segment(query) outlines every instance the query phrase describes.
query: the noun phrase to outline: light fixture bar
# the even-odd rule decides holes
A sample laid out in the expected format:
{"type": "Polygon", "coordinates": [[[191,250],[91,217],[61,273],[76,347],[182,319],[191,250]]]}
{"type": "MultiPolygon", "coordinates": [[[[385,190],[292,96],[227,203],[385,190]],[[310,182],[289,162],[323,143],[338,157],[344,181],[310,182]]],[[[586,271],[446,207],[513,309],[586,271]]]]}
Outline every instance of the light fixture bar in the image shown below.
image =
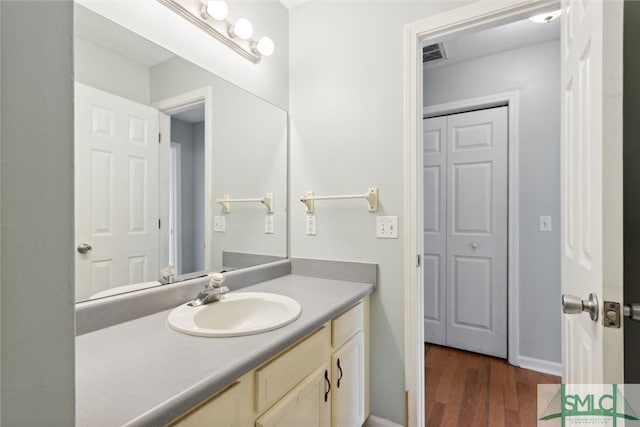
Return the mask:
{"type": "Polygon", "coordinates": [[[224,34],[228,34],[229,23],[226,21],[218,21],[218,25],[220,29],[214,28],[213,23],[206,22],[200,18],[200,9],[201,3],[197,1],[193,12],[181,4],[176,0],[156,0],[160,3],[164,5],[186,20],[207,33],[225,45],[253,63],[258,63],[261,59],[261,55],[254,53],[251,47],[252,40],[232,39],[224,34]]]}

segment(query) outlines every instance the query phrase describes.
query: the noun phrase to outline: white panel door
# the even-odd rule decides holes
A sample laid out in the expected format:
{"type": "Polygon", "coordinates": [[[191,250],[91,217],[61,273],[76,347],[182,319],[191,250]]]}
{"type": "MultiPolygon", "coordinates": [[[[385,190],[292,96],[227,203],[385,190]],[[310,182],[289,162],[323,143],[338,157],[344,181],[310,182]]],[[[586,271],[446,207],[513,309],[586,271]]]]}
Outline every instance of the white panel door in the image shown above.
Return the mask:
{"type": "Polygon", "coordinates": [[[446,270],[446,249],[447,223],[446,206],[447,184],[446,172],[447,130],[447,121],[446,117],[423,119],[423,212],[424,234],[423,261],[424,283],[424,322],[425,342],[442,345],[446,345],[446,290],[445,286],[446,270]]]}
{"type": "Polygon", "coordinates": [[[508,139],[507,124],[507,106],[448,116],[447,125],[447,192],[448,220],[447,251],[447,345],[503,358],[507,357],[507,226],[508,201],[507,158],[508,139]]]}
{"type": "Polygon", "coordinates": [[[87,244],[93,249],[85,253],[76,250],[76,300],[85,300],[95,293],[113,287],[128,284],[156,280],[158,276],[159,215],[158,156],[159,112],[153,108],[77,83],[75,97],[75,229],[76,245],[87,244]]]}
{"type": "Polygon", "coordinates": [[[425,119],[423,125],[424,253],[424,313],[425,341],[501,357],[507,357],[507,266],[508,162],[507,106],[425,119]]]}
{"type": "Polygon", "coordinates": [[[598,318],[595,322],[587,314],[563,314],[563,381],[567,383],[620,383],[624,382],[623,339],[622,329],[603,327],[602,300],[622,302],[623,268],[622,159],[622,48],[623,2],[619,0],[563,0],[562,35],[562,207],[562,292],[586,300],[590,292],[599,298],[598,318]]]}

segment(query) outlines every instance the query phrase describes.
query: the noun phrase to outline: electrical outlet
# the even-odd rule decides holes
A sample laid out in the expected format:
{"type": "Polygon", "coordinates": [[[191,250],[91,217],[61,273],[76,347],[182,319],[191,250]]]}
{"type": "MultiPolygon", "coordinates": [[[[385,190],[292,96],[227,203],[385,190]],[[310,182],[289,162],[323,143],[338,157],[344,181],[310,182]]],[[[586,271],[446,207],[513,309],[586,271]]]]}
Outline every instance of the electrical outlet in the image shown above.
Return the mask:
{"type": "Polygon", "coordinates": [[[265,234],[274,234],[274,216],[272,215],[266,215],[265,218],[265,234]]]}
{"type": "Polygon", "coordinates": [[[226,232],[226,217],[224,216],[214,216],[214,232],[226,232]]]}
{"type": "Polygon", "coordinates": [[[376,238],[398,238],[398,216],[377,216],[376,219],[376,238]]]}
{"type": "Polygon", "coordinates": [[[542,232],[548,232],[552,231],[552,227],[551,216],[540,216],[539,219],[539,231],[542,232]]]}
{"type": "Polygon", "coordinates": [[[305,230],[306,228],[306,235],[311,236],[315,236],[316,234],[316,216],[314,215],[306,215],[305,230]]]}

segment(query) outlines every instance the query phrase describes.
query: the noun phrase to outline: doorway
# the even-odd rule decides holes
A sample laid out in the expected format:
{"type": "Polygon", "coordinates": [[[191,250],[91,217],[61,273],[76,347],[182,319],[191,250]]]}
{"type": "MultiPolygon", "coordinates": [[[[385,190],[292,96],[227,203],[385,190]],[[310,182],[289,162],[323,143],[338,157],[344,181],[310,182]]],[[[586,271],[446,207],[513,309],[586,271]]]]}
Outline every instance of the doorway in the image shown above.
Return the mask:
{"type": "Polygon", "coordinates": [[[204,186],[205,156],[205,113],[204,103],[200,102],[170,112],[171,120],[170,164],[169,171],[170,177],[169,190],[169,264],[175,266],[177,274],[182,274],[201,271],[205,270],[205,224],[204,186]]]}
{"type": "MultiPolygon", "coordinates": [[[[423,93],[426,101],[429,93],[433,104],[450,103],[456,100],[481,96],[476,92],[483,82],[490,80],[491,74],[479,70],[455,87],[440,85],[440,93],[446,95],[462,91],[463,95],[452,99],[434,99],[434,90],[429,91],[426,83],[423,91],[421,79],[416,78],[423,72],[420,62],[420,57],[413,58],[409,56],[408,78],[407,95],[407,113],[410,118],[407,123],[406,143],[407,163],[406,175],[408,179],[406,189],[407,204],[405,208],[408,227],[414,223],[419,224],[418,218],[425,217],[421,207],[412,205],[412,194],[422,194],[422,180],[412,181],[409,175],[417,176],[422,167],[422,146],[414,147],[415,141],[422,140],[418,136],[422,131],[422,126],[415,122],[413,117],[420,114],[424,104],[420,101],[423,93]]],[[[426,19],[407,30],[407,46],[413,48],[413,43],[418,41],[418,36],[431,42],[437,42],[438,37],[449,39],[466,35],[473,31],[483,30],[491,26],[501,25],[507,22],[513,22],[535,14],[543,8],[558,8],[554,2],[539,2],[535,6],[524,1],[507,7],[493,7],[486,5],[479,7],[469,6],[456,10],[456,14],[444,15],[426,19]],[[443,22],[454,21],[455,31],[443,27],[443,22]],[[484,9],[495,9],[488,12],[484,9]]],[[[419,355],[420,349],[415,354],[412,349],[412,343],[417,334],[419,341],[424,342],[424,324],[415,325],[414,321],[422,322],[423,311],[422,278],[423,269],[415,270],[415,264],[407,262],[405,272],[407,284],[405,297],[407,313],[407,361],[406,380],[409,391],[409,424],[422,424],[420,411],[412,411],[412,404],[421,406],[423,401],[421,386],[415,383],[416,379],[413,374],[421,371],[412,371],[416,360],[420,361],[420,367],[424,366],[423,358],[413,359],[419,355]],[[418,283],[418,289],[412,289],[413,279],[418,283]],[[415,308],[411,301],[420,301],[415,308]],[[416,397],[419,401],[414,400],[414,392],[416,397]],[[416,273],[421,273],[418,278],[416,273]],[[413,421],[412,416],[417,417],[413,421]]],[[[532,346],[535,340],[524,341],[512,339],[513,328],[509,328],[509,346],[516,345],[516,351],[509,350],[510,355],[516,356],[522,365],[531,363],[537,366],[538,370],[558,371],[560,367],[559,356],[547,357],[547,360],[558,360],[558,363],[546,363],[543,359],[547,356],[525,358],[521,357],[521,345],[532,346]]],[[[539,232],[539,216],[550,216],[545,212],[538,212],[530,209],[517,216],[508,216],[509,227],[516,230],[525,228],[520,220],[526,219],[526,232],[535,239],[549,236],[539,232]]],[[[524,311],[530,310],[530,305],[522,303],[524,296],[513,295],[519,290],[516,286],[515,291],[509,293],[509,315],[510,326],[515,310],[524,311]],[[511,298],[515,298],[513,304],[511,298]]],[[[523,184],[516,181],[509,184],[509,199],[518,206],[518,199],[523,193],[531,197],[536,191],[523,191],[523,184]]],[[[417,249],[421,253],[423,245],[422,241],[425,236],[416,233],[414,236],[406,235],[406,250],[410,253],[417,249]]],[[[525,126],[522,122],[518,125],[510,126],[509,131],[514,131],[520,134],[534,135],[537,131],[520,132],[525,126]]],[[[558,321],[561,314],[554,310],[549,319],[555,319],[552,334],[559,333],[558,321]]],[[[514,156],[518,159],[522,159],[525,168],[530,168],[529,158],[510,150],[509,157],[514,156]]],[[[519,279],[521,275],[517,268],[509,268],[508,273],[510,282],[512,278],[519,279]]],[[[508,88],[494,89],[489,93],[498,93],[518,89],[516,84],[508,88]]],[[[525,259],[516,252],[524,245],[515,244],[513,249],[516,253],[512,260],[525,259]]],[[[523,79],[526,73],[512,73],[503,81],[512,80],[517,76],[523,79]]],[[[559,209],[555,213],[549,212],[554,224],[559,223],[559,209]]],[[[555,280],[554,292],[559,293],[559,273],[557,269],[558,276],[555,280]]],[[[559,106],[553,116],[556,124],[560,122],[559,106]]],[[[522,118],[536,115],[531,112],[527,114],[522,110],[518,117],[522,118]]],[[[530,322],[521,326],[531,329],[539,326],[530,322]]],[[[551,89],[557,98],[559,82],[551,89]]],[[[554,346],[559,355],[559,336],[554,346]]],[[[557,67],[554,74],[559,81],[559,67],[557,67]]],[[[537,63],[532,60],[527,63],[535,68],[537,63]]],[[[538,139],[542,141],[547,138],[538,133],[538,139]]],[[[530,286],[525,289],[535,289],[535,286],[530,286]]],[[[514,316],[518,327],[518,316],[514,316]]],[[[559,164],[557,153],[554,157],[559,164]]],[[[518,233],[514,233],[513,237],[518,238],[518,233]]],[[[559,251],[559,243],[554,251],[559,251]]],[[[536,305],[542,301],[537,299],[536,305]]],[[[528,146],[535,146],[535,142],[528,146]]],[[[535,245],[528,245],[528,249],[535,245]]],[[[545,110],[541,108],[538,113],[545,110]]],[[[555,131],[559,133],[558,126],[555,131]]],[[[557,260],[560,256],[554,256],[557,260]]],[[[422,228],[420,223],[418,229],[422,228]]]]}

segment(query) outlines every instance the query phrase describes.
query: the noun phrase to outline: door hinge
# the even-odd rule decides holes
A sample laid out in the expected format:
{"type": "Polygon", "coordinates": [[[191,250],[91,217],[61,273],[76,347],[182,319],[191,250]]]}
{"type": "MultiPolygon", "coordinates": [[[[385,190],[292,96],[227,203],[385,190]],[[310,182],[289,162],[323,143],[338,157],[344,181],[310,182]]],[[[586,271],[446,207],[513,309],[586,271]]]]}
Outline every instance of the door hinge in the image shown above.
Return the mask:
{"type": "Polygon", "coordinates": [[[416,255],[416,267],[420,267],[421,265],[421,255],[417,254],[419,255],[416,255]]]}
{"type": "Polygon", "coordinates": [[[158,136],[158,142],[161,143],[161,133],[159,133],[158,136]]]}
{"type": "Polygon", "coordinates": [[[159,219],[158,222],[158,229],[161,229],[161,219],[159,219]]]}

